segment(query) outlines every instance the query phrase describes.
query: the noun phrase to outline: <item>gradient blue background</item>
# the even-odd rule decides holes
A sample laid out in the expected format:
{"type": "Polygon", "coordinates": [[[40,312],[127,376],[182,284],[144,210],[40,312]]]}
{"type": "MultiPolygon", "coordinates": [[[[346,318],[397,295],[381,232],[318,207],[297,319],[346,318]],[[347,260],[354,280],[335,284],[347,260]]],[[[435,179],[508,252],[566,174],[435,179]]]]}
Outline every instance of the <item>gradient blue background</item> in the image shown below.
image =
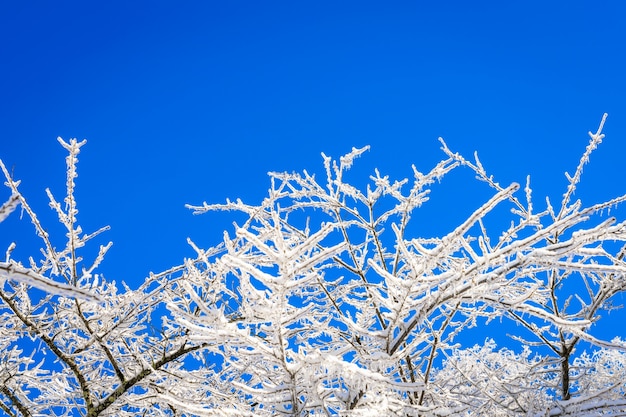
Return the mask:
{"type": "MultiPolygon", "coordinates": [[[[58,232],[43,189],[50,186],[58,199],[64,198],[64,152],[55,137],[89,139],[80,156],[78,185],[79,219],[86,232],[108,224],[112,229],[97,243],[115,242],[101,270],[107,277],[136,286],[150,271],[159,272],[195,254],[185,243],[188,236],[204,246],[217,244],[233,217],[223,214],[193,216],[184,203],[218,202],[239,197],[252,203],[260,202],[268,187],[267,171],[322,170],[321,151],[338,158],[355,146],[373,146],[355,167],[354,178],[367,176],[375,167],[397,179],[411,176],[410,164],[427,171],[443,156],[436,137],[443,136],[451,148],[469,157],[477,150],[485,166],[503,185],[532,176],[538,209],[547,194],[557,203],[566,186],[564,171],[573,172],[587,143],[587,131],[596,129],[603,113],[609,112],[605,142],[593,156],[577,195],[588,205],[626,193],[623,159],[626,148],[626,3],[621,1],[432,2],[308,1],[293,2],[213,1],[0,2],[0,157],[23,182],[22,189],[49,229],[58,232]]],[[[432,200],[424,209],[423,234],[446,233],[490,195],[490,191],[467,171],[455,174],[436,187],[432,200]]],[[[14,216],[0,226],[0,253],[12,239],[19,243],[13,257],[23,260],[36,248],[29,220],[14,216]]],[[[62,245],[63,232],[52,239],[62,245]]]]}

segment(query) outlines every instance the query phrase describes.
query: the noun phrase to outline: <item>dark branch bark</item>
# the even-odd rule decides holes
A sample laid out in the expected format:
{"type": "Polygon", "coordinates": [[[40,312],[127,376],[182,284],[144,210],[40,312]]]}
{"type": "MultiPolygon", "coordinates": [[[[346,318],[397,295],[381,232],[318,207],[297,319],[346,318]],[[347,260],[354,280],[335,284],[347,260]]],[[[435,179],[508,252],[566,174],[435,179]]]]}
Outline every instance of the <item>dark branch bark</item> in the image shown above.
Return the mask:
{"type": "Polygon", "coordinates": [[[64,364],[68,366],[78,381],[81,391],[83,399],[88,410],[93,409],[93,404],[88,384],[80,369],[71,357],[63,352],[54,342],[51,338],[41,331],[38,326],[19,310],[15,302],[2,291],[0,291],[0,297],[20,320],[25,325],[43,341],[46,345],[64,364]]]}
{"type": "MultiPolygon", "coordinates": [[[[31,417],[30,411],[24,406],[16,395],[5,385],[3,385],[0,390],[3,394],[7,396],[20,413],[25,417],[31,417]]],[[[10,409],[3,404],[0,404],[0,408],[7,412],[10,416],[17,416],[10,409]]]]}
{"type": "Polygon", "coordinates": [[[112,405],[116,401],[127,392],[135,385],[143,380],[155,371],[189,353],[200,349],[207,345],[204,344],[186,347],[184,344],[182,346],[170,355],[165,355],[158,361],[153,364],[151,368],[144,369],[132,378],[126,380],[121,384],[99,404],[88,412],[87,417],[95,417],[112,405]]]}

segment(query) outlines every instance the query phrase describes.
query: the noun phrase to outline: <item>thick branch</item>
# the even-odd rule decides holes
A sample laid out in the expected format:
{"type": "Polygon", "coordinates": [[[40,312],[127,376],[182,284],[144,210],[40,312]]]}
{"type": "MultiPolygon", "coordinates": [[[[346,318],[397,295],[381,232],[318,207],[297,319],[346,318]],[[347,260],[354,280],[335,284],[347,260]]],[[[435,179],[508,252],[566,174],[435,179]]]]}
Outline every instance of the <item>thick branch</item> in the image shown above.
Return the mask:
{"type": "Polygon", "coordinates": [[[100,403],[89,411],[86,417],[95,417],[108,408],[123,395],[127,392],[135,385],[143,380],[157,370],[158,370],[167,364],[177,360],[188,353],[198,350],[206,346],[206,344],[186,347],[184,343],[182,346],[170,355],[165,355],[158,361],[154,363],[151,368],[144,369],[132,378],[126,380],[120,385],[100,403]]]}

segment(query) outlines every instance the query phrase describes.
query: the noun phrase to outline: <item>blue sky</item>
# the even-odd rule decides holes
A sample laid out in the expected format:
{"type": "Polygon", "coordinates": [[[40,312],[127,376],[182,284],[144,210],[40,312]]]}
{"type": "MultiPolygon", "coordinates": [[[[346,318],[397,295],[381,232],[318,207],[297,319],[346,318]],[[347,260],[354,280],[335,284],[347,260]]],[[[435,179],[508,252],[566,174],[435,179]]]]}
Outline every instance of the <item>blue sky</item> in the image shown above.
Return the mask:
{"type": "MultiPolygon", "coordinates": [[[[625,193],[623,158],[626,147],[626,3],[620,1],[436,2],[325,2],[164,1],[108,2],[0,2],[0,157],[22,182],[22,189],[50,229],[56,227],[43,189],[50,186],[60,200],[64,190],[64,152],[55,137],[88,139],[80,158],[78,185],[79,219],[87,232],[108,224],[112,228],[100,243],[115,241],[102,270],[108,278],[137,284],[150,271],[162,271],[194,253],[185,243],[188,235],[204,247],[218,242],[232,218],[222,214],[194,216],[183,205],[237,198],[259,203],[269,185],[267,171],[322,170],[321,152],[338,157],[356,146],[371,145],[371,151],[356,164],[355,177],[368,175],[376,167],[396,178],[411,176],[411,163],[425,171],[443,157],[437,138],[443,136],[451,148],[469,157],[477,150],[485,167],[504,184],[532,176],[538,202],[547,194],[558,200],[566,185],[563,171],[573,171],[587,143],[587,130],[595,130],[604,112],[609,113],[603,145],[593,156],[577,196],[590,204],[625,193]]],[[[488,192],[466,172],[443,182],[428,208],[432,230],[449,230],[478,205],[488,192]]],[[[5,248],[10,238],[18,241],[16,259],[30,254],[33,233],[29,222],[14,216],[0,228],[0,242],[5,248]]]]}

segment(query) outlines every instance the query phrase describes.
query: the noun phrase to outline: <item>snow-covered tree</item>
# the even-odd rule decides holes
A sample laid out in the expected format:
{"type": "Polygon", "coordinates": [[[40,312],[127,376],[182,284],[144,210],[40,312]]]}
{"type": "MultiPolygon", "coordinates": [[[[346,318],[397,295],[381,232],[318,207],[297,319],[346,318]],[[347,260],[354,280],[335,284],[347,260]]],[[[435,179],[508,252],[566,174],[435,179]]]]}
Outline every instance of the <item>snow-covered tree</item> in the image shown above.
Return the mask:
{"type": "Polygon", "coordinates": [[[166,274],[151,276],[137,289],[133,290],[124,285],[121,292],[115,282],[106,282],[96,271],[112,243],[100,247],[96,257],[90,264],[82,259],[80,252],[89,241],[107,228],[85,234],[77,221],[74,194],[78,155],[83,142],[72,140],[68,143],[60,139],[61,145],[67,149],[67,192],[62,205],[47,191],[51,206],[66,231],[65,247],[56,249],[49,235],[18,188],[19,182],[12,179],[4,165],[0,164],[12,194],[1,213],[7,213],[18,203],[29,216],[42,243],[42,260],[30,258],[27,267],[10,258],[13,244],[7,249],[6,261],[0,264],[1,278],[0,301],[0,409],[8,416],[73,415],[95,416],[100,415],[132,416],[141,415],[148,409],[152,415],[168,415],[173,408],[159,402],[156,395],[162,383],[169,383],[177,376],[183,377],[182,357],[201,346],[186,343],[184,335],[152,331],[151,315],[162,304],[164,288],[171,284],[166,274]],[[167,371],[168,379],[161,377],[167,371]]]}
{"type": "Polygon", "coordinates": [[[548,199],[543,210],[535,211],[530,184],[501,186],[484,168],[477,157],[472,162],[450,150],[442,140],[445,158],[427,173],[413,168],[412,180],[393,181],[376,171],[364,188],[348,182],[350,167],[367,148],[356,149],[337,160],[324,156],[324,177],[306,173],[271,173],[269,195],[257,206],[237,200],[189,207],[197,214],[218,210],[236,210],[247,218],[224,233],[222,244],[206,250],[189,241],[197,256],[159,274],[151,275],[137,290],[102,279],[96,270],[110,245],[102,246],[92,265],[86,266],[78,251],[96,234],[84,234],[77,224],[74,195],[77,155],[83,142],[60,142],[69,151],[67,190],[64,208],[48,193],[60,221],[67,229],[67,245],[57,251],[13,179],[4,168],[11,195],[0,211],[3,219],[19,203],[30,217],[43,243],[43,259],[24,265],[11,258],[10,247],[2,270],[0,344],[0,409],[11,416],[53,413],[57,415],[402,415],[439,416],[462,415],[626,415],[625,344],[621,339],[604,340],[593,334],[593,326],[626,286],[626,222],[602,215],[626,199],[625,195],[588,207],[572,198],[590,155],[601,141],[604,118],[569,181],[560,205],[555,209],[548,199]],[[452,170],[465,168],[472,170],[494,192],[463,221],[438,237],[418,236],[410,220],[429,198],[430,188],[452,170]],[[475,326],[506,326],[516,343],[501,349],[490,339],[481,344],[464,345],[462,334],[475,326]],[[508,227],[500,228],[502,213],[509,213],[508,227]]]}

